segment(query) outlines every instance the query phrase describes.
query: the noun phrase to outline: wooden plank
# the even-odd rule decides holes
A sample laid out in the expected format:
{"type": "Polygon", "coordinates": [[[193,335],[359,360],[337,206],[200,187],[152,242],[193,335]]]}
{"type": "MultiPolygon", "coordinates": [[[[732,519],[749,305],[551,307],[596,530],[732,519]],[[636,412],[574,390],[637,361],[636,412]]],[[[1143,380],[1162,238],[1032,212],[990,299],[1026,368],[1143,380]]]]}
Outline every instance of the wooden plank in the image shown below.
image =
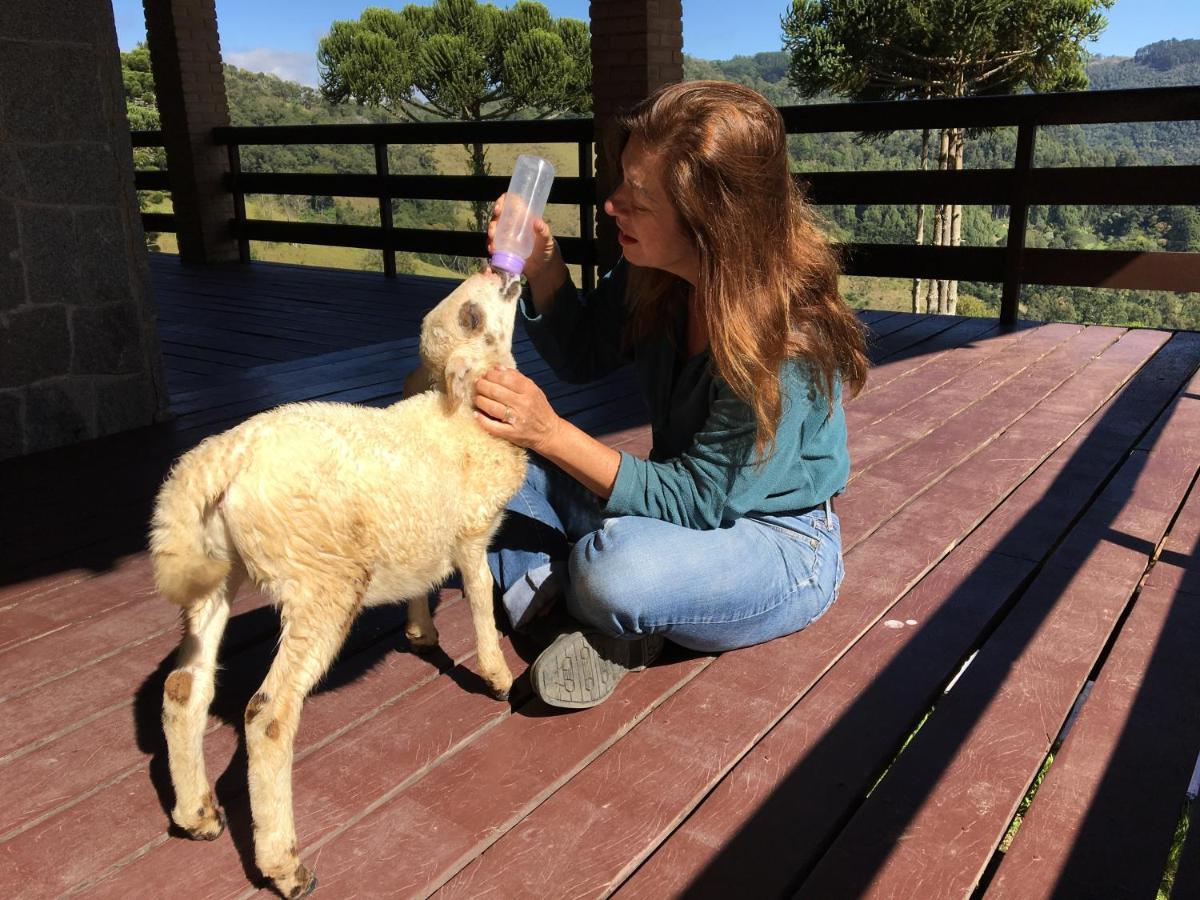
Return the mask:
{"type": "MultiPolygon", "coordinates": [[[[1027,516],[1008,503],[1001,507],[966,540],[967,546],[988,546],[1015,558],[1037,560],[1055,543],[1064,523],[1071,523],[1078,517],[1081,503],[1089,500],[1100,490],[1115,464],[1152,424],[1166,405],[1161,392],[1186,383],[1195,374],[1200,357],[1200,334],[1181,333],[1174,335],[1112,405],[1074,434],[1057,454],[1035,473],[1029,486],[1041,492],[1038,516],[1027,516]]],[[[1024,440],[1034,439],[1072,409],[1060,391],[1040,405],[1035,415],[1025,417],[1006,433],[1016,457],[1024,440]]],[[[1134,331],[1094,362],[1078,378],[1090,382],[1089,372],[1101,379],[1114,372],[1112,367],[1136,362],[1137,349],[1153,338],[1149,332],[1134,331]]]]}
{"type": "MultiPolygon", "coordinates": [[[[754,649],[758,659],[724,667],[719,691],[712,682],[680,695],[595,763],[465,869],[443,892],[446,897],[534,897],[560,889],[572,896],[602,896],[618,886],[728,772],[744,751],[746,717],[761,723],[768,706],[786,705],[797,684],[794,664],[770,663],[771,651],[754,649]],[[765,664],[779,676],[769,690],[759,669],[765,664]]],[[[731,897],[750,889],[753,896],[782,896],[781,887],[771,877],[788,871],[777,863],[794,858],[796,839],[803,840],[803,820],[828,825],[829,807],[805,796],[798,809],[796,792],[781,790],[778,778],[804,777],[813,769],[829,764],[831,752],[853,751],[849,733],[868,741],[877,727],[903,731],[912,725],[914,689],[932,697],[960,651],[938,643],[957,623],[941,622],[942,628],[896,630],[878,626],[863,639],[862,655],[877,654],[872,663],[885,663],[898,654],[930,654],[924,670],[912,665],[905,670],[923,681],[915,686],[898,679],[872,682],[839,677],[843,662],[821,681],[815,703],[777,738],[777,728],[761,743],[769,777],[759,779],[735,769],[736,792],[725,791],[703,808],[733,817],[778,811],[801,830],[755,829],[751,842],[760,866],[724,876],[703,866],[715,854],[738,848],[742,836],[711,835],[687,818],[690,847],[671,841],[669,852],[655,857],[654,871],[675,875],[687,870],[696,876],[681,883],[660,883],[652,875],[634,878],[620,895],[643,897],[688,896],[731,897]],[[792,740],[812,750],[801,769],[786,769],[792,740]],[[905,648],[901,635],[921,635],[915,646],[905,648]],[[834,751],[827,731],[845,732],[834,751]],[[850,715],[838,716],[838,703],[850,707],[850,715]]],[[[966,617],[983,621],[1025,574],[1005,561],[971,556],[935,570],[895,611],[895,615],[924,621],[948,595],[954,595],[966,617]]],[[[815,652],[814,642],[797,639],[788,653],[815,652]]],[[[840,795],[840,785],[828,784],[828,793],[840,795]]],[[[848,575],[846,590],[856,587],[848,575]]]]}
{"type": "MultiPolygon", "coordinates": [[[[907,718],[932,706],[931,689],[947,682],[972,642],[961,634],[979,634],[995,608],[1009,599],[1005,581],[1029,571],[1042,557],[1017,561],[997,552],[1006,532],[998,531],[988,541],[972,540],[956,549],[876,625],[707,798],[620,890],[628,896],[677,896],[689,888],[719,895],[721,887],[754,878],[764,895],[778,894],[809,870],[916,723],[907,718]],[[965,572],[963,581],[947,583],[956,572],[965,572]],[[871,695],[887,697],[886,701],[871,702],[871,695]]],[[[1043,506],[1061,483],[1077,509],[1082,509],[1096,486],[1118,465],[1135,436],[1126,432],[1130,422],[1144,429],[1191,373],[1191,347],[1179,344],[1153,358],[1098,415],[1088,421],[1008,497],[1000,507],[1011,530],[1022,530],[1031,522],[1048,522],[1040,546],[1044,555],[1074,518],[1075,511],[1055,499],[1053,515],[1043,515],[1043,506]],[[1125,434],[1121,447],[1098,441],[1102,465],[1078,465],[1104,432],[1125,434]]],[[[1119,349],[1117,345],[1057,393],[1074,392],[1075,421],[1096,402],[1098,381],[1114,379],[1093,369],[1119,349]]],[[[843,597],[852,596],[861,564],[877,554],[878,541],[868,541],[848,555],[843,597]]],[[[962,480],[963,497],[982,490],[990,493],[1001,466],[991,464],[982,482],[977,471],[962,480]]],[[[1056,397],[1054,419],[1038,424],[1030,433],[1034,441],[1068,419],[1066,398],[1056,397]]],[[[1009,458],[1025,437],[1008,435],[996,443],[996,458],[1009,458]]],[[[1125,373],[1141,364],[1136,357],[1124,359],[1125,373]]],[[[904,528],[893,530],[892,540],[903,540],[904,528]]]]}
{"type": "MultiPolygon", "coordinates": [[[[1013,395],[1015,388],[1025,380],[1020,376],[1043,372],[1057,372],[1060,364],[1082,364],[1097,346],[1102,347],[1118,338],[1120,331],[1113,329],[1090,332],[1078,326],[1052,325],[999,338],[1004,353],[991,355],[937,385],[937,390],[927,391],[880,419],[873,419],[873,426],[856,448],[850,482],[861,478],[874,466],[904,452],[906,460],[919,456],[928,457],[929,440],[919,450],[912,447],[914,443],[963,415],[969,416],[989,399],[996,401],[1013,395]]],[[[956,356],[954,361],[970,362],[970,356],[956,356]]],[[[975,421],[968,417],[967,431],[972,431],[975,421]]],[[[934,374],[944,374],[945,368],[939,367],[934,374]]]]}
{"type": "MultiPolygon", "coordinates": [[[[402,381],[415,365],[415,357],[390,356],[378,365],[351,366],[315,364],[310,373],[305,366],[263,378],[242,379],[236,384],[222,383],[202,392],[191,394],[193,398],[172,424],[169,440],[161,441],[163,448],[171,452],[181,452],[194,444],[191,433],[197,425],[212,422],[233,424],[252,414],[290,402],[327,397],[378,379],[378,383],[394,384],[402,381]],[[339,380],[343,372],[361,372],[367,373],[361,377],[339,380]]],[[[72,463],[86,451],[99,451],[114,457],[112,465],[120,467],[129,465],[129,455],[145,442],[145,431],[127,433],[50,453],[50,459],[77,468],[72,463]]],[[[44,500],[48,488],[61,490],[64,486],[63,475],[45,471],[43,466],[42,479],[30,478],[25,489],[44,500]]],[[[535,353],[530,345],[517,349],[519,360],[534,357],[535,353]]],[[[91,478],[87,472],[71,477],[75,483],[87,483],[91,478]]],[[[379,395],[392,393],[389,388],[381,391],[379,395]]]]}
{"type": "Polygon", "coordinates": [[[1058,896],[1150,897],[1156,892],[1200,745],[1200,674],[1195,667],[1195,648],[1200,636],[1200,494],[1193,487],[1153,569],[1159,580],[1145,585],[1104,664],[1080,714],[1051,767],[986,893],[989,898],[1028,898],[1058,896]]]}
{"type": "Polygon", "coordinates": [[[244,377],[205,389],[190,392],[190,399],[179,399],[173,394],[171,410],[177,417],[210,409],[218,405],[272,396],[286,387],[298,387],[325,383],[331,380],[373,373],[387,372],[393,375],[411,370],[416,359],[415,341],[409,350],[370,355],[359,361],[349,361],[335,364],[317,365],[300,369],[287,376],[265,376],[248,380],[244,377]]]}
{"type": "Polygon", "coordinates": [[[158,298],[159,321],[168,325],[216,324],[228,327],[233,324],[263,326],[282,336],[288,336],[292,333],[307,334],[342,339],[351,344],[364,345],[390,337],[399,337],[417,332],[424,310],[414,310],[405,314],[395,312],[385,315],[365,315],[348,310],[325,308],[308,309],[293,302],[268,303],[262,300],[231,302],[224,302],[192,296],[174,306],[158,298]]]}
{"type": "MultiPolygon", "coordinates": [[[[195,348],[185,344],[176,343],[164,340],[160,342],[164,355],[169,358],[184,359],[200,359],[222,363],[241,372],[269,362],[268,358],[205,348],[195,348]]],[[[172,397],[176,396],[173,391],[172,397]]]]}
{"type": "MultiPolygon", "coordinates": [[[[69,570],[21,583],[0,587],[0,651],[16,644],[50,634],[64,626],[86,620],[108,609],[144,598],[149,590],[150,572],[148,557],[140,553],[117,562],[113,570],[100,573],[87,570],[69,570]]],[[[614,435],[600,435],[601,440],[620,444],[634,436],[639,440],[634,446],[622,448],[643,456],[649,453],[649,429],[641,424],[624,427],[614,435]]],[[[610,420],[615,420],[631,405],[626,399],[619,399],[611,405],[610,420]]]]}
{"type": "MultiPolygon", "coordinates": [[[[875,426],[888,417],[923,399],[985,362],[1003,355],[1025,336],[1036,333],[1031,330],[995,336],[952,351],[940,353],[921,364],[888,378],[873,390],[860,395],[847,404],[845,411],[848,431],[861,431],[875,426]]],[[[856,469],[862,463],[861,459],[855,458],[851,464],[856,469]]],[[[1016,360],[1010,367],[1016,376],[1016,360]]]]}
{"type": "Polygon", "coordinates": [[[154,282],[161,290],[180,296],[198,292],[237,299],[243,297],[285,300],[312,308],[341,308],[364,311],[418,309],[429,305],[452,291],[462,280],[406,276],[400,276],[393,280],[351,270],[331,270],[314,267],[294,267],[273,263],[256,263],[215,277],[185,275],[179,269],[155,271],[154,282]]]}
{"type": "MultiPolygon", "coordinates": [[[[116,579],[104,581],[100,586],[89,582],[90,606],[106,605],[81,619],[79,611],[71,611],[72,622],[57,625],[55,612],[50,603],[26,604],[19,609],[19,615],[5,616],[2,634],[3,665],[0,669],[0,703],[32,691],[107,654],[117,652],[129,643],[143,640],[146,636],[177,629],[178,608],[161,601],[147,604],[138,601],[157,597],[148,573],[125,570],[120,579],[124,589],[119,593],[107,594],[116,579]],[[53,653],[42,641],[53,633],[53,653]]],[[[51,596],[58,603],[82,591],[65,590],[51,596]]]]}
{"type": "MultiPolygon", "coordinates": [[[[0,843],[26,831],[131,777],[136,780],[135,790],[150,798],[156,790],[165,791],[164,744],[158,717],[169,660],[165,660],[138,690],[132,716],[126,706],[112,709],[90,722],[87,728],[70,731],[37,747],[35,751],[13,756],[0,767],[0,785],[13,790],[0,818],[0,843]],[[149,763],[154,784],[144,779],[149,763]]],[[[402,606],[382,606],[362,615],[352,628],[337,663],[315,696],[321,697],[335,686],[341,718],[349,722],[385,701],[378,675],[372,675],[369,684],[342,689],[350,674],[381,669],[393,683],[414,687],[434,678],[426,660],[393,650],[408,647],[402,633],[407,618],[402,606]]],[[[249,696],[265,676],[273,645],[270,633],[262,639],[222,653],[217,697],[210,712],[206,741],[209,760],[227,761],[236,750],[241,712],[249,696]]],[[[442,589],[435,612],[445,651],[460,663],[473,651],[473,632],[458,590],[442,589]]],[[[321,724],[320,713],[314,722],[305,724],[313,741],[312,726],[321,724]]]]}
{"type": "Polygon", "coordinates": [[[874,343],[894,333],[913,326],[923,320],[924,316],[908,313],[895,312],[890,315],[879,317],[867,325],[867,334],[868,352],[874,343]]]}
{"type": "Polygon", "coordinates": [[[538,701],[501,723],[482,741],[476,742],[442,763],[428,775],[320,845],[318,878],[334,894],[353,892],[365,884],[386,884],[388,893],[400,896],[427,895],[558,789],[704,669],[711,659],[703,657],[660,664],[623,682],[617,694],[600,706],[571,714],[569,725],[538,701]],[[396,834],[404,834],[405,865],[397,867],[392,858],[396,834]]]}
{"type": "Polygon", "coordinates": [[[187,321],[204,315],[223,314],[232,316],[255,315],[269,320],[291,315],[292,325],[310,326],[316,322],[340,322],[349,334],[365,325],[375,324],[390,331],[415,331],[422,317],[441,297],[412,292],[390,295],[363,295],[344,292],[333,286],[322,287],[323,293],[311,295],[314,286],[289,283],[248,288],[244,286],[189,287],[180,289],[160,289],[155,295],[160,317],[172,321],[187,321]]]}
{"type": "Polygon", "coordinates": [[[150,601],[154,597],[148,557],[143,553],[128,558],[112,571],[100,575],[50,581],[41,591],[27,595],[0,611],[0,654],[29,641],[41,639],[68,627],[91,620],[107,612],[150,601]]]}
{"type": "Polygon", "coordinates": [[[214,380],[221,381],[226,381],[236,377],[236,369],[227,375],[218,376],[208,375],[200,375],[172,370],[170,358],[164,357],[164,373],[167,385],[168,393],[178,390],[183,390],[198,387],[205,384],[211,384],[214,380]]]}
{"type": "Polygon", "coordinates": [[[184,376],[215,377],[219,379],[237,371],[240,367],[232,366],[226,363],[172,354],[164,354],[164,365],[169,376],[183,375],[184,376]]]}
{"type": "MultiPolygon", "coordinates": [[[[473,633],[465,603],[452,606],[454,614],[444,650],[460,658],[458,664],[445,657],[441,667],[413,653],[390,653],[393,641],[375,641],[343,667],[336,667],[306,704],[305,723],[297,737],[297,773],[314,767],[331,776],[329,768],[318,761],[322,754],[362,752],[361,764],[371,760],[357,731],[365,726],[375,730],[375,747],[388,757],[372,767],[380,779],[394,776],[401,765],[421,766],[437,758],[448,746],[447,738],[463,729],[468,736],[476,731],[467,719],[508,715],[508,708],[480,691],[463,689],[479,685],[463,664],[474,654],[473,633]],[[393,755],[407,740],[415,750],[410,754],[393,755]],[[389,749],[379,737],[396,741],[389,749]]],[[[172,851],[148,861],[149,850],[162,847],[190,850],[203,846],[207,853],[191,860],[211,867],[227,850],[233,860],[221,873],[243,888],[247,874],[237,860],[238,846],[228,838],[210,845],[170,839],[163,831],[166,815],[155,786],[147,783],[140,765],[129,773],[23,830],[0,847],[17,864],[14,874],[41,894],[58,893],[100,879],[112,865],[138,859],[140,877],[147,877],[159,861],[172,859],[172,851]],[[59,840],[69,840],[80,849],[67,866],[46,864],[59,840]],[[110,832],[101,827],[104,820],[115,824],[110,832]]],[[[247,666],[237,684],[224,686],[237,692],[220,717],[229,723],[211,732],[205,748],[210,773],[230,772],[216,783],[217,796],[230,818],[230,834],[248,839],[249,825],[244,756],[237,754],[240,712],[269,664],[269,646],[259,645],[257,654],[242,657],[247,666]]],[[[355,766],[336,766],[344,779],[363,776],[355,766]]],[[[152,745],[160,755],[163,746],[155,721],[152,745]]],[[[304,802],[306,782],[297,777],[297,802],[304,802]]],[[[159,874],[179,881],[175,864],[159,874]]],[[[191,883],[216,883],[216,871],[191,883]]],[[[387,613],[393,632],[397,621],[393,609],[387,613]]],[[[338,813],[325,802],[325,815],[338,813]]],[[[507,647],[510,664],[517,662],[507,647]]]]}
{"type": "MultiPolygon", "coordinates": [[[[976,659],[803,884],[801,895],[962,897],[973,889],[1141,576],[1153,550],[1167,528],[1181,496],[1200,466],[1200,402],[1180,405],[1157,453],[1135,453],[1064,541],[1014,609],[978,653],[976,659]]],[[[1200,384],[1194,379],[1186,390],[1194,391],[1200,384]]]]}
{"type": "MultiPolygon", "coordinates": [[[[139,549],[153,496],[175,456],[207,436],[236,423],[258,409],[241,407],[198,425],[173,432],[170,443],[151,456],[144,456],[106,472],[104,481],[89,488],[90,504],[82,504],[64,482],[57,490],[62,498],[44,497],[38,506],[38,519],[25,518],[8,544],[16,578],[41,559],[52,559],[72,549],[87,547],[97,541],[110,539],[114,531],[114,519],[100,520],[89,514],[100,503],[109,504],[110,515],[121,514],[131,537],[129,549],[139,549]]],[[[547,381],[547,393],[563,415],[585,429],[605,424],[615,408],[624,414],[640,409],[642,401],[627,371],[582,389],[555,381],[547,381]],[[613,400],[616,406],[591,409],[599,400],[613,400]],[[560,390],[568,394],[559,400],[560,390]]],[[[402,378],[321,395],[323,400],[383,405],[400,400],[402,378]]],[[[316,393],[306,389],[298,399],[312,399],[316,393]]]]}
{"type": "MultiPolygon", "coordinates": [[[[882,353],[875,361],[876,370],[890,361],[896,362],[915,356],[919,358],[970,345],[973,341],[986,340],[1003,335],[1000,324],[993,319],[960,318],[949,328],[927,338],[922,342],[886,353],[882,353]]],[[[1032,323],[1023,323],[1020,329],[1031,328],[1032,323]]]]}
{"type": "MultiPolygon", "coordinates": [[[[415,337],[385,342],[279,363],[264,364],[239,373],[237,381],[251,389],[263,384],[285,385],[292,375],[304,376],[311,372],[315,380],[320,373],[366,370],[373,365],[384,365],[391,361],[413,358],[419,340],[415,337]]],[[[234,389],[222,384],[214,389],[199,389],[171,395],[173,404],[177,403],[183,408],[203,408],[213,391],[223,392],[234,389]]]]}
{"type": "MultiPolygon", "coordinates": [[[[188,400],[181,413],[212,409],[244,398],[257,398],[257,402],[241,409],[244,416],[295,400],[312,399],[339,390],[337,379],[343,371],[353,373],[360,370],[354,363],[357,357],[352,353],[294,360],[284,368],[263,367],[236,382],[224,383],[187,394],[188,400]],[[298,390],[307,384],[310,390],[298,390]]],[[[35,458],[8,460],[0,470],[5,476],[4,489],[18,499],[24,494],[36,499],[38,508],[45,504],[48,492],[76,486],[94,480],[85,467],[81,472],[79,462],[84,456],[94,465],[104,465],[109,474],[137,462],[134,455],[145,456],[150,430],[140,429],[40,454],[35,458]],[[68,468],[72,474],[63,475],[62,468],[68,468]]],[[[159,427],[163,439],[156,443],[164,453],[179,453],[195,444],[184,425],[189,421],[182,416],[168,428],[159,427]]],[[[404,341],[389,345],[391,355],[404,348],[414,355],[384,357],[394,378],[403,379],[415,364],[415,342],[404,341]]],[[[535,370],[526,360],[536,359],[536,352],[527,340],[514,347],[519,366],[535,370]]],[[[238,410],[228,411],[220,420],[230,424],[240,421],[238,410]]],[[[360,371],[376,371],[374,365],[364,365],[360,371]]],[[[364,355],[374,361],[375,353],[364,355]]]]}
{"type": "Polygon", "coordinates": [[[159,331],[166,339],[194,347],[211,347],[261,355],[269,359],[282,360],[307,356],[344,346],[335,341],[317,339],[312,336],[299,332],[286,336],[276,334],[274,329],[266,330],[252,326],[223,328],[193,323],[178,325],[160,322],[159,331]]]}
{"type": "Polygon", "coordinates": [[[871,355],[873,360],[881,360],[897,354],[905,350],[920,344],[924,341],[967,321],[966,317],[933,315],[926,315],[909,327],[895,333],[876,339],[871,346],[871,355]]]}
{"type": "Polygon", "coordinates": [[[998,327],[975,333],[972,325],[983,320],[968,320],[924,342],[916,351],[879,360],[873,361],[865,387],[858,397],[847,399],[847,404],[852,403],[899,378],[908,374],[961,348],[971,348],[976,338],[1004,337],[996,333],[998,327]]]}
{"type": "MultiPolygon", "coordinates": [[[[935,562],[962,525],[933,512],[946,506],[946,499],[935,492],[906,509],[886,543],[871,541],[847,557],[847,579],[840,599],[822,620],[803,632],[760,647],[723,655],[706,674],[671,702],[689,705],[679,718],[699,723],[686,731],[693,751],[715,759],[730,759],[731,746],[744,753],[789,707],[818,677],[833,683],[842,663],[829,672],[834,660],[930,567],[928,560],[903,549],[918,522],[935,562]],[[752,672],[759,681],[732,692],[746,708],[733,717],[706,719],[713,696],[725,693],[724,683],[752,672]],[[756,701],[770,697],[781,705],[769,709],[775,718],[763,718],[756,701]],[[868,562],[857,566],[855,553],[868,562]]],[[[610,777],[605,812],[613,821],[599,821],[591,810],[582,822],[607,835],[603,848],[592,847],[585,884],[577,856],[564,852],[555,860],[527,848],[528,841],[515,838],[507,854],[523,853],[522,870],[547,872],[547,879],[567,878],[577,894],[603,893],[613,886],[654,846],[656,835],[640,829],[621,839],[632,827],[622,814],[629,804],[641,802],[632,794],[645,794],[639,780],[623,785],[610,777]]],[[[695,776],[699,773],[689,753],[676,767],[668,756],[636,742],[640,729],[618,747],[622,764],[664,769],[655,779],[654,799],[661,801],[654,827],[665,830],[689,812],[712,788],[712,782],[695,776]],[[678,784],[686,802],[665,787],[678,784]]],[[[958,506],[990,508],[988,497],[1002,497],[1008,492],[1003,483],[993,486],[985,476],[997,468],[985,457],[975,462],[975,491],[957,496],[958,506]]],[[[789,805],[794,815],[817,826],[834,814],[828,797],[789,805]],[[812,808],[822,808],[822,816],[811,816],[812,808]]],[[[507,852],[498,845],[489,862],[482,860],[469,885],[474,887],[509,874],[503,863],[507,852]]],[[[577,835],[573,818],[540,818],[527,826],[533,830],[554,823],[558,841],[540,846],[552,851],[577,835]]],[[[787,770],[787,753],[764,753],[766,770],[777,774],[787,770]]],[[[564,789],[559,809],[576,808],[582,802],[573,784],[564,789]]],[[[779,832],[794,855],[800,823],[788,823],[779,832]]],[[[740,873],[740,883],[761,886],[765,871],[752,867],[740,873]]],[[[797,730],[816,729],[821,714],[796,716],[797,730]]],[[[840,783],[837,778],[821,778],[812,788],[836,794],[840,783]]],[[[874,732],[854,729],[854,741],[867,744],[874,739],[874,732]]],[[[664,896],[682,892],[685,882],[661,893],[652,888],[647,895],[664,896]]],[[[863,679],[848,679],[851,698],[862,688],[863,679]]],[[[521,895],[527,886],[505,881],[503,887],[521,895]]],[[[992,565],[993,573],[1014,567],[998,561],[992,565]]],[[[884,753],[896,746],[890,739],[881,748],[884,753]]],[[[712,844],[702,839],[708,849],[702,858],[712,855],[712,844]]],[[[892,688],[901,690],[905,681],[898,678],[892,688]]],[[[984,597],[993,595],[986,587],[978,587],[984,597]]],[[[983,603],[1002,601],[1003,593],[983,603]]],[[[1005,448],[996,455],[1010,455],[1005,448]]]]}
{"type": "MultiPolygon", "coordinates": [[[[970,402],[966,409],[924,436],[901,446],[900,452],[890,453],[884,448],[885,459],[851,477],[848,493],[871,498],[872,503],[845,508],[841,514],[842,526],[864,537],[880,526],[917,491],[924,490],[1002,433],[1004,429],[1020,419],[1087,363],[1092,353],[1098,353],[1111,338],[1111,333],[1088,331],[1067,342],[1059,352],[1051,352],[1043,363],[1033,366],[977,402],[970,402]]],[[[966,378],[954,383],[948,393],[965,386],[966,378]]],[[[956,403],[949,395],[946,403],[952,410],[956,403]]],[[[876,432],[868,432],[865,439],[870,441],[876,432]]]]}
{"type": "Polygon", "coordinates": [[[856,311],[857,315],[864,325],[869,325],[873,323],[892,316],[897,315],[896,311],[865,308],[856,311]]]}
{"type": "MultiPolygon", "coordinates": [[[[127,708],[132,704],[131,690],[173,653],[179,642],[178,630],[171,628],[139,636],[116,652],[105,654],[102,649],[93,660],[64,673],[35,692],[24,692],[0,704],[0,761],[30,752],[56,737],[86,726],[92,720],[116,707],[127,708]]],[[[261,640],[278,628],[277,619],[269,612],[270,602],[258,593],[248,592],[238,605],[227,629],[225,643],[232,649],[261,640]]]]}

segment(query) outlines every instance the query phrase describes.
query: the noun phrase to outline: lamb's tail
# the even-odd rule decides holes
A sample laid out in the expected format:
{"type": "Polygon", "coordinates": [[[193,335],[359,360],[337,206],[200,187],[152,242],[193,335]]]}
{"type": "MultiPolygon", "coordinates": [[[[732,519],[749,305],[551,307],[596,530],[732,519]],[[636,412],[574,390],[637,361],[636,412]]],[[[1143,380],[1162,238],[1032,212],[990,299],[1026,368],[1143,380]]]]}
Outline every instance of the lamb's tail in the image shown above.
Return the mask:
{"type": "Polygon", "coordinates": [[[212,556],[206,541],[207,521],[237,471],[238,459],[227,447],[223,435],[208,439],[177,462],[158,494],[151,523],[150,548],[155,582],[161,593],[176,604],[187,607],[207,596],[226,580],[233,562],[212,556]]]}

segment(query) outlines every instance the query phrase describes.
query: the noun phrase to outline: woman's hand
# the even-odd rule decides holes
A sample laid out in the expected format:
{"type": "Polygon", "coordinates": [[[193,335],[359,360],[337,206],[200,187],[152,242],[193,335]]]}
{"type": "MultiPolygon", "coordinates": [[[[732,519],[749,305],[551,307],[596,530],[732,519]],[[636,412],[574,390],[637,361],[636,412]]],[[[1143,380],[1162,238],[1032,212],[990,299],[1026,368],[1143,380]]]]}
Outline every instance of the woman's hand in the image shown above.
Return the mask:
{"type": "Polygon", "coordinates": [[[476,418],[486,432],[542,454],[555,439],[562,421],[554,411],[544,393],[532,380],[513,369],[496,367],[475,382],[475,396],[476,418]]]}
{"type": "MultiPolygon", "coordinates": [[[[542,312],[542,304],[538,302],[541,298],[549,298],[567,278],[567,270],[558,245],[548,225],[540,217],[533,220],[534,236],[534,245],[532,253],[525,263],[523,274],[527,279],[534,297],[535,305],[542,312]]],[[[500,196],[495,204],[487,230],[487,249],[489,257],[495,253],[494,240],[496,228],[507,194],[500,196]]]]}

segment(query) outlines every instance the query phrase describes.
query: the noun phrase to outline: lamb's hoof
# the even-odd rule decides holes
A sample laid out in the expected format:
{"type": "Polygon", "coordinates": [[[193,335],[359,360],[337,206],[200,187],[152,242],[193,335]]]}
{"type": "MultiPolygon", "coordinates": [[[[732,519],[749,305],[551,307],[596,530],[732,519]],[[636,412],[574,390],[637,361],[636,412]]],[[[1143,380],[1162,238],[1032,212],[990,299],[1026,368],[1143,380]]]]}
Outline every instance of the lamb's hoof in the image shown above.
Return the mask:
{"type": "Polygon", "coordinates": [[[290,875],[272,879],[278,892],[287,900],[298,900],[313,892],[317,885],[316,875],[303,865],[299,865],[290,875]]]}
{"type": "Polygon", "coordinates": [[[513,682],[511,675],[497,681],[486,679],[488,686],[493,697],[499,701],[505,701],[509,699],[511,689],[513,682]]]}
{"type": "Polygon", "coordinates": [[[201,823],[195,826],[183,826],[183,829],[192,840],[213,841],[220,837],[226,826],[226,819],[222,809],[214,808],[210,810],[202,810],[201,823]]]}
{"type": "Polygon", "coordinates": [[[415,633],[406,633],[406,637],[413,652],[423,655],[433,652],[438,648],[439,644],[438,633],[434,630],[428,633],[423,632],[415,633]]]}

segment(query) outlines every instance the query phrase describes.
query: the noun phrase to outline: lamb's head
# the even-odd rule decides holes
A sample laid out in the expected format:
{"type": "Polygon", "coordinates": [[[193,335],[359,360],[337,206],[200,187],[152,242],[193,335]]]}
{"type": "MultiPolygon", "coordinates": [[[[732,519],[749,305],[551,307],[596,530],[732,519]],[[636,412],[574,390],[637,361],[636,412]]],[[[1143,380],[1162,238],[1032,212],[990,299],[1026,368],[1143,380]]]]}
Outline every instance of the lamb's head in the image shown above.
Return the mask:
{"type": "Polygon", "coordinates": [[[486,267],[469,277],[424,317],[420,336],[420,357],[428,386],[444,391],[449,409],[472,405],[474,381],[494,365],[514,366],[512,343],[517,303],[521,290],[519,276],[486,267]]]}

